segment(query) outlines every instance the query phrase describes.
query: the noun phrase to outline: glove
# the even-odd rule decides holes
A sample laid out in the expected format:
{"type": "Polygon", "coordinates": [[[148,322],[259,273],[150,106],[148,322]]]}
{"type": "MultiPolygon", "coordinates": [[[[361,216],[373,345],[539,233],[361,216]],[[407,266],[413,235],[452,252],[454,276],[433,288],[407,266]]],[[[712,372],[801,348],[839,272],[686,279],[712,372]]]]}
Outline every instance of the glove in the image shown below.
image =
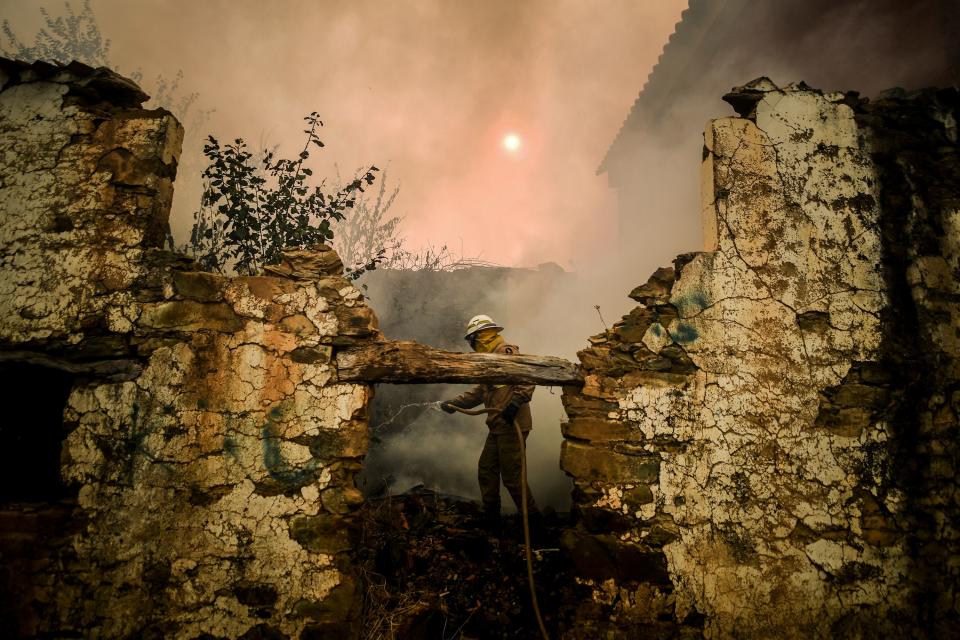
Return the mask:
{"type": "Polygon", "coordinates": [[[440,407],[444,412],[451,414],[455,412],[456,410],[453,405],[449,402],[441,402],[440,407]]]}
{"type": "Polygon", "coordinates": [[[502,411],[500,415],[503,420],[512,425],[518,413],[520,406],[514,402],[510,402],[502,411]]]}

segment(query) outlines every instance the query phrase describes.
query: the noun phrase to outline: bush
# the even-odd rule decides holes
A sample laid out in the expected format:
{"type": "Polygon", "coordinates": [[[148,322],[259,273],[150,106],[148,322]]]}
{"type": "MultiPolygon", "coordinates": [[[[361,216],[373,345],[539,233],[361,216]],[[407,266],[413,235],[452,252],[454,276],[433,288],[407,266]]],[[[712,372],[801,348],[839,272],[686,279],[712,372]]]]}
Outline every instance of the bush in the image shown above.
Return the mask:
{"type": "MultiPolygon", "coordinates": [[[[205,184],[200,210],[194,214],[194,223],[187,249],[206,269],[216,271],[235,271],[242,274],[258,273],[265,265],[279,262],[283,248],[302,248],[321,243],[329,243],[334,237],[332,224],[346,219],[346,213],[356,206],[358,197],[374,182],[377,167],[373,166],[360,172],[354,179],[331,194],[324,193],[324,182],[311,186],[313,171],[304,164],[309,159],[311,148],[324,146],[317,133],[323,124],[315,111],[303,119],[307,124],[305,146],[295,159],[276,158],[274,151],[266,151],[256,160],[243,139],[238,138],[232,144],[222,145],[210,135],[203,151],[210,163],[202,173],[205,184]]],[[[354,278],[383,259],[383,251],[365,264],[351,268],[348,273],[354,278]]]]}

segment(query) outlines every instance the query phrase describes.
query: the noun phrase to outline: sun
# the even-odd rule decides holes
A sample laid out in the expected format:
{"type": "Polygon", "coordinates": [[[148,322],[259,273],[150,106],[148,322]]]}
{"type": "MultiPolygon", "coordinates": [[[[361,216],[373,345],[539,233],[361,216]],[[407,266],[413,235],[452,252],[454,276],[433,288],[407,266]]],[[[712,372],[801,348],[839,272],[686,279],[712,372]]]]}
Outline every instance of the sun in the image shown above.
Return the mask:
{"type": "Polygon", "coordinates": [[[507,133],[502,140],[503,147],[509,152],[515,152],[519,150],[522,142],[519,136],[514,133],[507,133]]]}

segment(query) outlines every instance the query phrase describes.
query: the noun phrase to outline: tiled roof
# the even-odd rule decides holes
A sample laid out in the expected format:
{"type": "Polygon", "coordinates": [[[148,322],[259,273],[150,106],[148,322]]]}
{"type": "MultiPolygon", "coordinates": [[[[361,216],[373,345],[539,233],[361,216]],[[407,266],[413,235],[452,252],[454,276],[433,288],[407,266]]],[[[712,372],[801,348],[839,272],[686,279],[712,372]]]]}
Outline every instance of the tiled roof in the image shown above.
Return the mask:
{"type": "Polygon", "coordinates": [[[694,103],[702,97],[719,98],[728,88],[765,74],[785,82],[805,80],[820,88],[834,90],[856,89],[869,95],[891,87],[957,86],[960,55],[956,34],[960,12],[956,11],[957,0],[872,0],[865,2],[826,0],[691,0],[674,30],[598,169],[598,173],[612,172],[628,150],[636,146],[647,132],[669,126],[667,119],[674,112],[688,119],[681,126],[694,126],[690,118],[710,117],[694,103]]]}
{"type": "Polygon", "coordinates": [[[704,45],[704,41],[717,22],[724,18],[737,15],[750,0],[690,0],[674,30],[664,47],[632,107],[615,137],[597,171],[598,175],[608,170],[610,161],[617,155],[629,134],[641,130],[644,122],[655,119],[663,109],[669,105],[669,97],[678,84],[683,84],[692,56],[704,45]]]}

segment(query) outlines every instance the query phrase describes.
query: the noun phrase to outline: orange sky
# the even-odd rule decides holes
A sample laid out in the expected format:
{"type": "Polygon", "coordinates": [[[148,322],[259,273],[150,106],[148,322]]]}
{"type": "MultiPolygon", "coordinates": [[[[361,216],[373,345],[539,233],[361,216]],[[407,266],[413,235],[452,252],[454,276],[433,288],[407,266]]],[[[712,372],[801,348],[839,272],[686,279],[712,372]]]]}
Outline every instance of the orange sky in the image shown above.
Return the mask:
{"type": "MultiPolygon", "coordinates": [[[[686,0],[489,0],[469,2],[462,0],[288,0],[91,0],[103,33],[112,40],[111,58],[125,71],[141,67],[146,77],[183,70],[185,87],[200,93],[200,106],[217,109],[207,126],[219,137],[269,141],[291,155],[300,149],[302,115],[318,110],[326,125],[323,136],[327,146],[317,164],[318,172],[331,171],[335,162],[345,174],[364,164],[375,163],[402,187],[392,213],[405,216],[403,231],[409,247],[446,244],[462,255],[519,267],[553,260],[570,269],[613,240],[616,227],[613,194],[594,173],[686,4],[686,0]],[[511,130],[524,141],[519,153],[507,154],[500,141],[511,130]]],[[[23,38],[39,25],[38,6],[57,9],[60,3],[2,0],[3,13],[23,38]]],[[[178,201],[172,222],[181,240],[190,220],[189,204],[178,201]]]]}

